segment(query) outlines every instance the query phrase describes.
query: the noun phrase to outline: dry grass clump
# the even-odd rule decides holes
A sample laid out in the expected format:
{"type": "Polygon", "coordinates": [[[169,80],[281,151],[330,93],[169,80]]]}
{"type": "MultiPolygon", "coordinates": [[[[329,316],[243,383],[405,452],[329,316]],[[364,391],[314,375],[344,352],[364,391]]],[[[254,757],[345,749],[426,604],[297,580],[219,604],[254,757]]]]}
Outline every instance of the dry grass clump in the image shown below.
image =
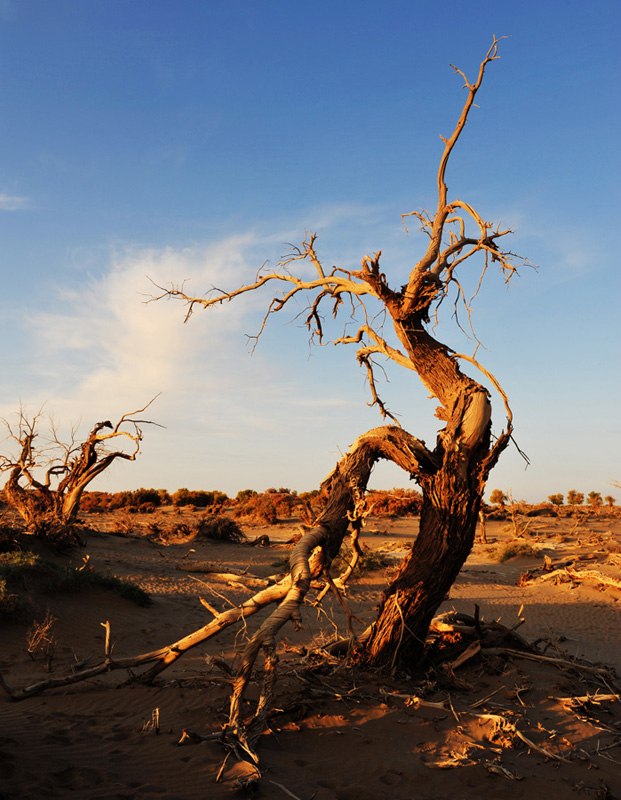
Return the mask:
{"type": "Polygon", "coordinates": [[[44,593],[75,592],[90,588],[97,588],[112,591],[140,606],[148,606],[152,601],[148,594],[133,582],[120,579],[110,574],[84,570],[70,565],[61,565],[43,558],[31,552],[14,551],[0,554],[0,614],[8,618],[16,619],[29,608],[28,596],[35,589],[44,593]]]}
{"type": "Polygon", "coordinates": [[[57,641],[54,630],[54,626],[57,620],[48,609],[45,617],[41,623],[35,619],[29,628],[26,635],[27,651],[30,657],[34,660],[39,656],[43,661],[47,672],[51,672],[52,662],[56,651],[57,641]]]}
{"type": "Polygon", "coordinates": [[[539,555],[538,551],[529,544],[525,542],[512,541],[507,543],[501,547],[497,548],[492,555],[492,559],[501,563],[515,557],[535,557],[539,555]]]}

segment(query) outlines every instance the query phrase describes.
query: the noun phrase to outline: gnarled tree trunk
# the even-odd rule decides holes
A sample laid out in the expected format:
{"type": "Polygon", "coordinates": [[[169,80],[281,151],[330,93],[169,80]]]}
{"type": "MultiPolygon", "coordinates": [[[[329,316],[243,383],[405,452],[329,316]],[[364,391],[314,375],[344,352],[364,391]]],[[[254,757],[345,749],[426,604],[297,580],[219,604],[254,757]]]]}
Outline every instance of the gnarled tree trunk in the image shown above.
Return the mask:
{"type": "Polygon", "coordinates": [[[378,618],[366,643],[366,658],[372,663],[412,667],[420,660],[429,624],[438,607],[447,594],[472,548],[487,474],[510,439],[507,433],[502,435],[491,448],[491,406],[487,390],[462,373],[448,349],[423,330],[419,314],[413,314],[404,325],[402,320],[395,322],[396,331],[423,382],[442,404],[436,415],[448,423],[440,433],[432,459],[437,466],[433,471],[421,471],[415,476],[423,492],[419,535],[396,577],[384,591],[378,618]]]}

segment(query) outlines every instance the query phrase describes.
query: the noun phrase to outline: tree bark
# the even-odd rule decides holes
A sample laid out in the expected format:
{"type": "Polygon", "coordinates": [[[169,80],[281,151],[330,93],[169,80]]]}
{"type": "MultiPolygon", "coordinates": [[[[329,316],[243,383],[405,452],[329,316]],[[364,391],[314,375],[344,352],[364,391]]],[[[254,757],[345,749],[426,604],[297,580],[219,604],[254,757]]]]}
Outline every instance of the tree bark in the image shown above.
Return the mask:
{"type": "Polygon", "coordinates": [[[388,665],[411,669],[420,662],[429,625],[437,609],[449,591],[472,547],[480,503],[480,494],[468,487],[468,481],[458,480],[442,471],[435,478],[431,490],[423,493],[419,535],[397,576],[385,591],[377,621],[366,644],[367,660],[374,665],[388,665]]]}
{"type": "Polygon", "coordinates": [[[410,315],[405,323],[401,320],[395,321],[395,329],[424,384],[442,403],[436,415],[448,423],[440,432],[431,458],[438,468],[431,472],[419,471],[416,476],[423,494],[419,534],[397,576],[384,592],[378,617],[365,644],[365,655],[370,664],[410,669],[420,662],[429,625],[436,611],[450,589],[472,548],[487,474],[508,442],[508,436],[501,437],[491,448],[491,406],[487,390],[462,373],[447,347],[424,332],[419,315],[410,315]]]}

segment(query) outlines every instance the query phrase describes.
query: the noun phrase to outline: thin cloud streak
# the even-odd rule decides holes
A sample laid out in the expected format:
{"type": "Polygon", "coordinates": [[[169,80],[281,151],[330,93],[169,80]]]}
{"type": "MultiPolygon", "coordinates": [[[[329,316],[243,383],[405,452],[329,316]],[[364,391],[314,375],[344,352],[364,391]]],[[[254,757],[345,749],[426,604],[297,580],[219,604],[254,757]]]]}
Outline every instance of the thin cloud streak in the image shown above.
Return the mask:
{"type": "Polygon", "coordinates": [[[28,197],[13,195],[0,191],[0,211],[16,211],[29,209],[31,206],[31,201],[28,197]]]}

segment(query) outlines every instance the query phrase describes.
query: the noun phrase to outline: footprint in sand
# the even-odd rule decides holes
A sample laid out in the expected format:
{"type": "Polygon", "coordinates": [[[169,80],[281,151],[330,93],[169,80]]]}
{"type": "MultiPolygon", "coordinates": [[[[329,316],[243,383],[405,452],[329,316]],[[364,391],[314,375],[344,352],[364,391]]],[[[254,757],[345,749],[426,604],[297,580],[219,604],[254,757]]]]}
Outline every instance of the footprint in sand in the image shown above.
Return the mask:
{"type": "Polygon", "coordinates": [[[108,779],[107,774],[98,770],[90,768],[78,768],[69,766],[51,774],[62,787],[72,790],[77,790],[99,785],[108,779]]]}

